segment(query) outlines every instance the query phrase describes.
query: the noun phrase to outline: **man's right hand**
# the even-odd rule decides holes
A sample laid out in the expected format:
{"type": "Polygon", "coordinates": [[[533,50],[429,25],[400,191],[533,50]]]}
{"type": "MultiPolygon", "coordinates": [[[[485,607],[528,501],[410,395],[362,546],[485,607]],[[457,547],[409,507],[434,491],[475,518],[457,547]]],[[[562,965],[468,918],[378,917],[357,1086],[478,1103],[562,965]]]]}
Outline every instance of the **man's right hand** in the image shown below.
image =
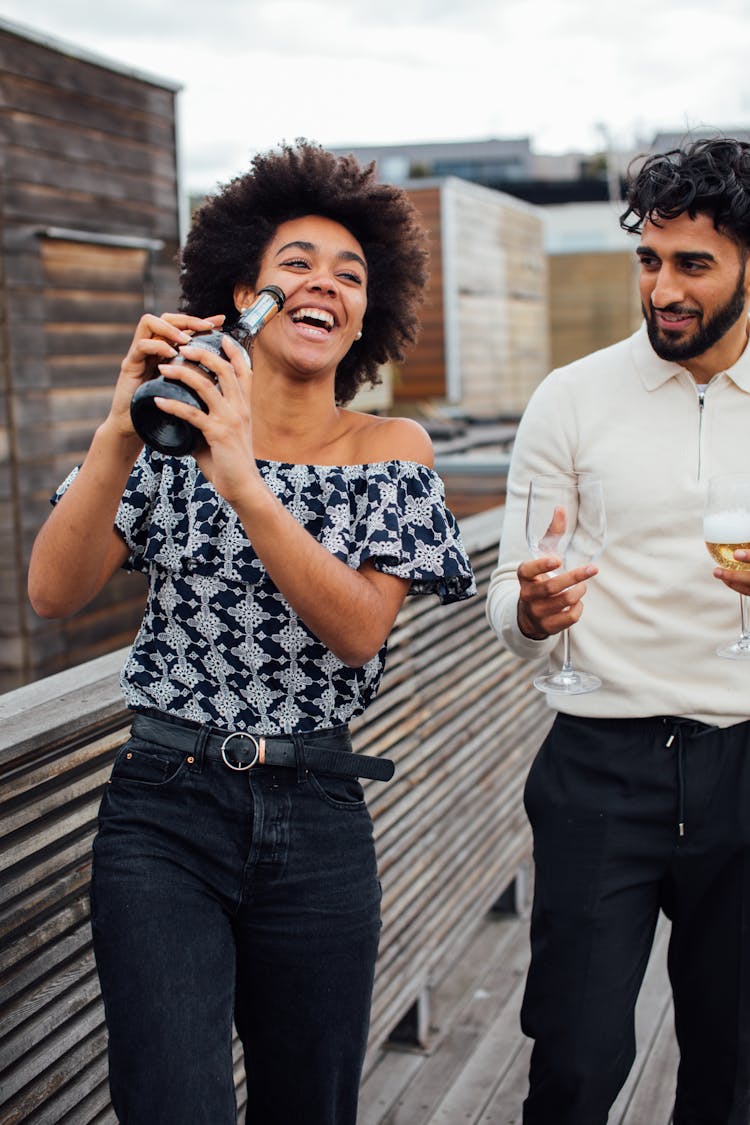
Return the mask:
{"type": "Polygon", "coordinates": [[[563,631],[579,619],[583,611],[582,599],[586,591],[585,581],[598,573],[598,568],[591,563],[565,572],[558,571],[563,562],[554,555],[522,562],[517,569],[520,589],[517,612],[518,625],[522,633],[530,639],[541,640],[563,631]]]}

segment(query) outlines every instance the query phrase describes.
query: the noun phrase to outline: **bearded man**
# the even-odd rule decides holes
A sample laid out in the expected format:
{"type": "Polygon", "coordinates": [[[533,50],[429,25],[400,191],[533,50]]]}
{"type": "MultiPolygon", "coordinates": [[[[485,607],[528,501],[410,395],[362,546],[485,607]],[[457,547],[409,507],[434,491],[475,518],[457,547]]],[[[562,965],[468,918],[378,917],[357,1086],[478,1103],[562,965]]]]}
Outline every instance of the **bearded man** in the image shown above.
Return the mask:
{"type": "Polygon", "coordinates": [[[603,1125],[635,1057],[634,1011],[660,910],[671,920],[669,964],[680,1057],[673,1125],[749,1125],[750,1102],[750,660],[719,660],[716,644],[738,634],[737,592],[750,595],[750,550],[735,550],[732,567],[712,567],[701,530],[709,477],[750,471],[750,351],[747,347],[750,297],[750,144],[719,137],[653,156],[640,165],[630,184],[621,226],[640,237],[637,250],[644,324],[632,337],[553,372],[539,385],[523,415],[513,453],[499,559],[488,594],[487,619],[503,643],[521,657],[559,656],[562,632],[570,626],[575,665],[601,677],[598,691],[547,695],[556,717],[529,773],[524,800],[534,834],[535,885],[531,935],[532,953],[522,1012],[522,1030],[534,1040],[523,1125],[603,1125]],[[607,545],[597,564],[572,567],[557,556],[529,559],[524,537],[524,512],[531,477],[562,472],[590,472],[602,480],[608,524],[607,545]]]}

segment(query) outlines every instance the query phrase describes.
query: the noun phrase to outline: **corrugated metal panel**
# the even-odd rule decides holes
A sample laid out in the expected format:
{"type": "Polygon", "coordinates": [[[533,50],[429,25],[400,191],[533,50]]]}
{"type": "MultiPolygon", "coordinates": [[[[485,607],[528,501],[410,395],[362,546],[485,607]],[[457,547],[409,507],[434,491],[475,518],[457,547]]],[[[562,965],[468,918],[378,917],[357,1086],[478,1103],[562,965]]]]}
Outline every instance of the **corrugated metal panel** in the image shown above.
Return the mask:
{"type": "MultiPolygon", "coordinates": [[[[397,775],[387,786],[368,783],[368,796],[374,816],[382,882],[384,926],[373,1007],[368,1067],[394,1025],[426,986],[436,965],[459,954],[463,944],[529,853],[530,840],[520,798],[528,763],[548,720],[544,700],[531,688],[529,669],[500,648],[484,621],[484,590],[495,559],[501,516],[498,509],[466,520],[463,529],[480,585],[480,595],[470,602],[442,608],[432,599],[408,599],[391,639],[389,664],[380,696],[354,729],[357,749],[395,758],[397,775]]],[[[0,848],[3,877],[0,892],[0,1122],[4,1125],[101,1125],[113,1121],[106,1081],[106,1035],[90,943],[88,905],[89,854],[100,794],[114,754],[126,735],[127,717],[118,698],[117,654],[0,697],[0,780],[3,802],[0,848]]],[[[246,1099],[239,1044],[234,1043],[239,1105],[246,1099]]]]}

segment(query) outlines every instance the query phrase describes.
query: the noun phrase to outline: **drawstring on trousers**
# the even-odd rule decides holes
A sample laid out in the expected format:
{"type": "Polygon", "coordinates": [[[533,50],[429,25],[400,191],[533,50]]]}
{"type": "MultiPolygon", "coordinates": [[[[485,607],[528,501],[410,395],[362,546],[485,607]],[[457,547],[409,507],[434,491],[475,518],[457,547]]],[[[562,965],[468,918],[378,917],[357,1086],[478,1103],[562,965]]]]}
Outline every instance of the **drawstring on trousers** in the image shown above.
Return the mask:
{"type": "Polygon", "coordinates": [[[685,767],[684,738],[698,737],[718,729],[714,726],[708,725],[694,720],[670,717],[665,717],[662,722],[672,730],[666,741],[665,746],[668,750],[676,742],[676,761],[678,796],[677,823],[678,834],[680,838],[684,838],[686,834],[685,811],[685,767]]]}
{"type": "Polygon", "coordinates": [[[667,739],[665,746],[670,749],[676,738],[677,743],[676,756],[678,792],[678,808],[677,812],[678,826],[678,834],[681,839],[685,836],[685,790],[684,767],[684,751],[681,727],[677,725],[667,739]]]}

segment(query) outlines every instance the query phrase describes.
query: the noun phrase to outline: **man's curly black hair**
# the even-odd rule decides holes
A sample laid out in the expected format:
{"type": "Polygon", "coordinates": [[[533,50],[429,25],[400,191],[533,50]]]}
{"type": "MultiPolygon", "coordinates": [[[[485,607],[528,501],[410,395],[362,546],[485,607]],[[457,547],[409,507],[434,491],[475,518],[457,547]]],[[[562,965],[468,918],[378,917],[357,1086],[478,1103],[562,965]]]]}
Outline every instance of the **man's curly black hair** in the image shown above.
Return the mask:
{"type": "Polygon", "coordinates": [[[234,178],[204,203],[196,213],[183,250],[181,264],[182,310],[195,315],[225,314],[227,330],[238,319],[232,292],[238,282],[254,288],[263,255],[279,224],[307,215],[323,216],[344,225],[363,247],[368,268],[367,303],[362,340],[356,341],[338,366],[335,383],[336,401],[342,405],[351,401],[361,384],[379,382],[378,366],[390,360],[403,361],[405,348],[415,341],[419,328],[417,311],[427,279],[426,233],[419,220],[418,213],[403,189],[376,181],[374,163],[363,167],[351,155],[338,157],[312,142],[300,139],[293,145],[284,143],[279,149],[255,156],[247,173],[234,178]]]}
{"type": "Polygon", "coordinates": [[[640,233],[647,219],[656,225],[686,213],[693,219],[700,213],[712,217],[715,228],[746,248],[750,245],[750,144],[732,138],[716,137],[694,141],[683,148],[650,156],[635,174],[628,188],[626,197],[627,209],[619,218],[622,228],[632,233],[640,233]]]}

